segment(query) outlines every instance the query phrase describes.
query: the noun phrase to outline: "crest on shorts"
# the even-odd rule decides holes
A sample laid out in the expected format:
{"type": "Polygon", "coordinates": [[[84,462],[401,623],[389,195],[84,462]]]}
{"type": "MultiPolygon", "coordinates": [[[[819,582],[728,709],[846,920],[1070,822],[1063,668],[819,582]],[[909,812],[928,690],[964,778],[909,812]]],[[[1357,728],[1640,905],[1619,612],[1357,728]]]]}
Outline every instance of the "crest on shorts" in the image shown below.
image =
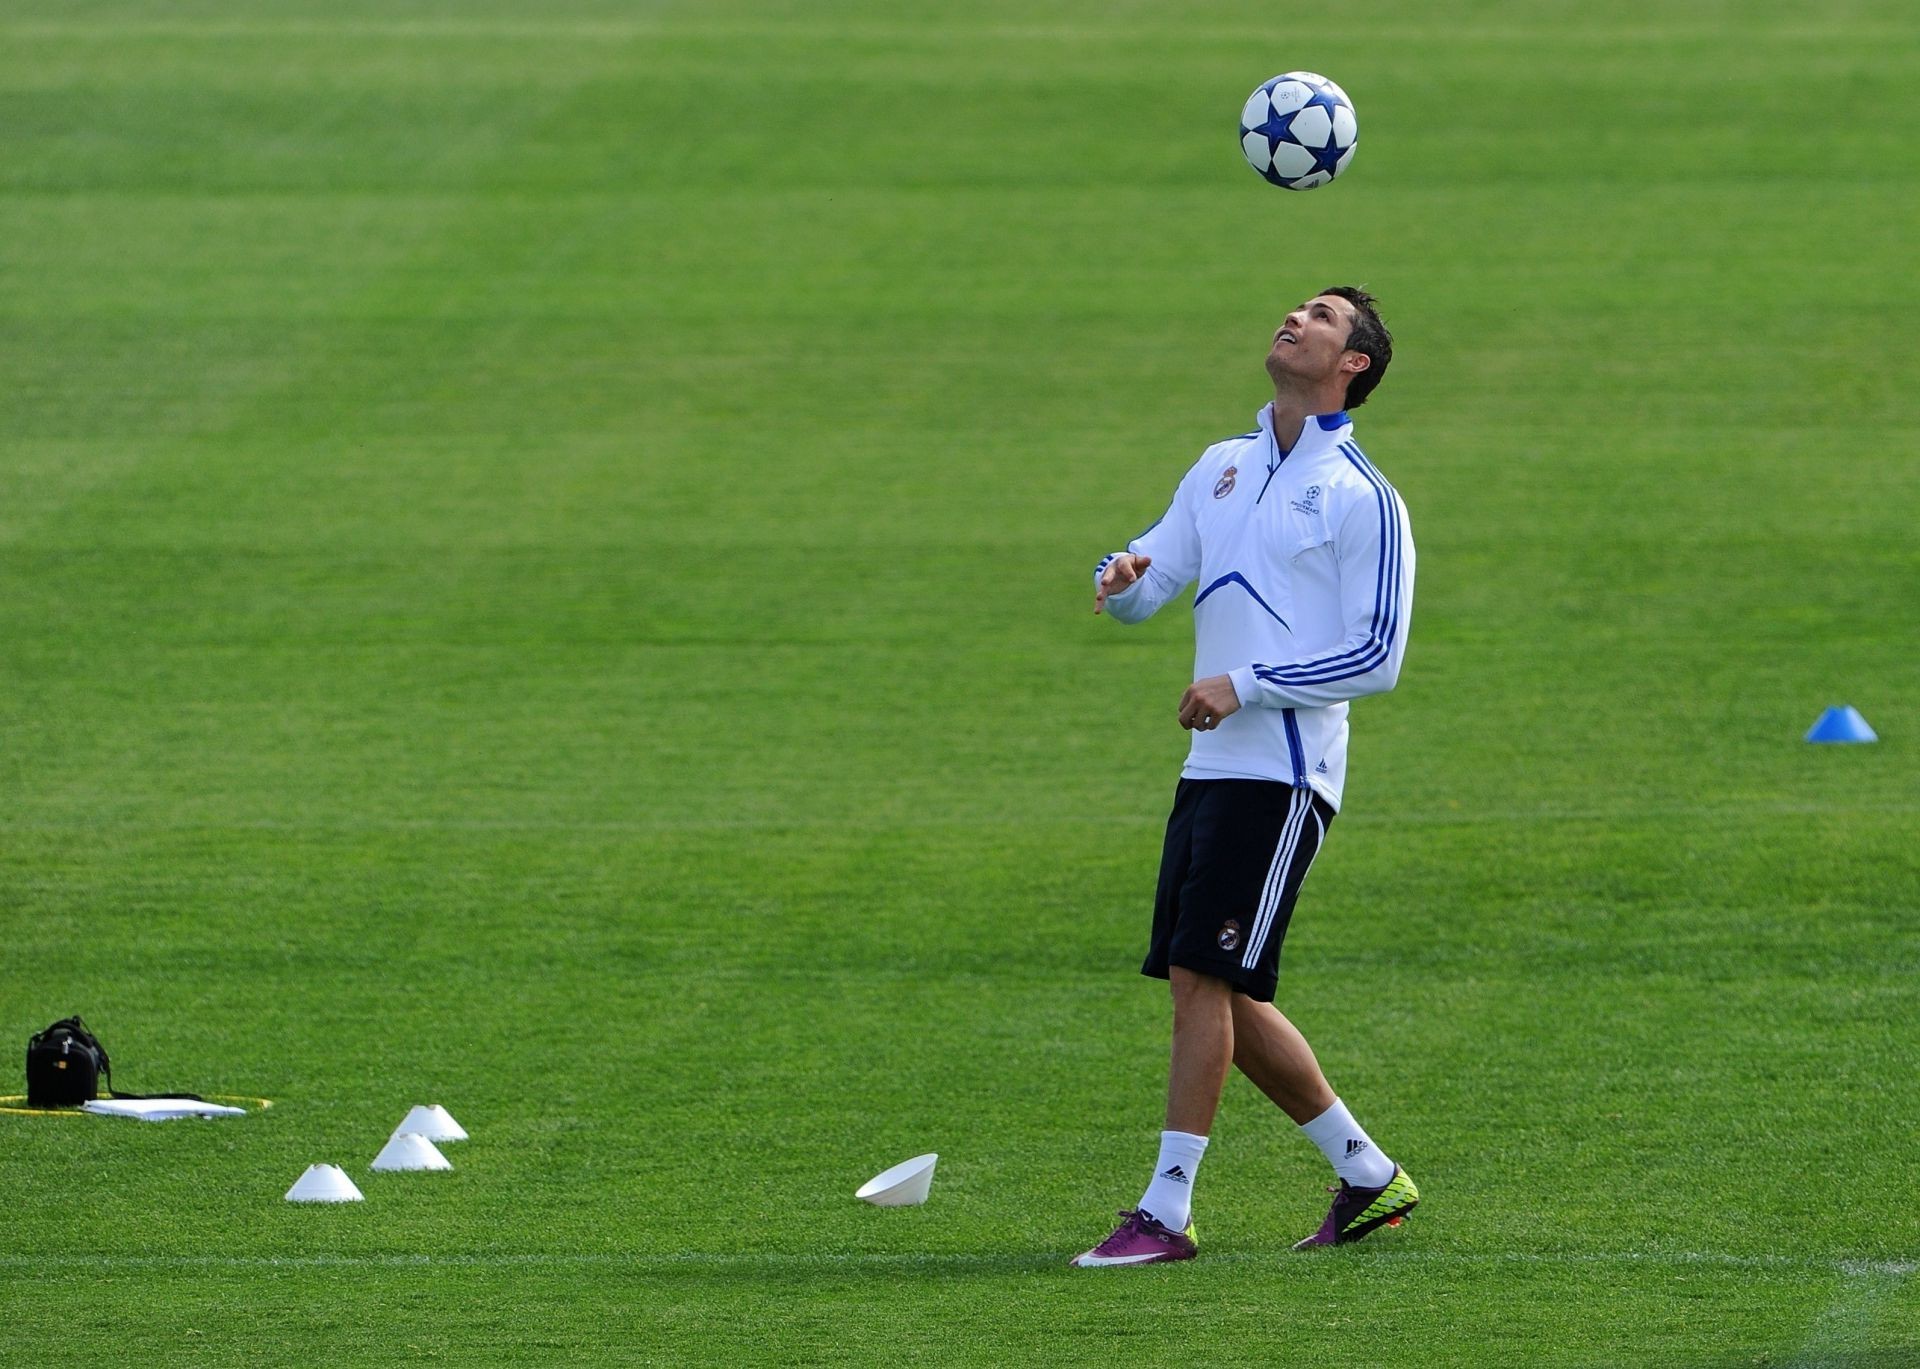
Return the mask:
{"type": "Polygon", "coordinates": [[[1213,498],[1220,499],[1225,497],[1234,490],[1237,474],[1237,467],[1229,466],[1220,477],[1213,490],[1213,498]]]}
{"type": "Polygon", "coordinates": [[[1239,921],[1230,919],[1223,924],[1217,938],[1218,944],[1222,950],[1231,951],[1235,949],[1239,943],[1241,929],[1239,921]]]}

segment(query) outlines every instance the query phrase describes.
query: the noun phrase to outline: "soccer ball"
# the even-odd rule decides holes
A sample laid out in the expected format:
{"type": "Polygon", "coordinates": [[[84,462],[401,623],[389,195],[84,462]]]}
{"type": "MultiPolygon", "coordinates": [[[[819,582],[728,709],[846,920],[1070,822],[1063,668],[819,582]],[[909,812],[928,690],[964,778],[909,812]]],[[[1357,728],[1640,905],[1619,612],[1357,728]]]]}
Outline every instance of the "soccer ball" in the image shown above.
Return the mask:
{"type": "Polygon", "coordinates": [[[1357,118],[1351,101],[1337,84],[1315,73],[1295,71],[1271,79],[1252,92],[1240,116],[1241,145],[1248,163],[1270,183],[1289,190],[1308,190],[1330,182],[1350,164],[1357,141],[1357,118]]]}

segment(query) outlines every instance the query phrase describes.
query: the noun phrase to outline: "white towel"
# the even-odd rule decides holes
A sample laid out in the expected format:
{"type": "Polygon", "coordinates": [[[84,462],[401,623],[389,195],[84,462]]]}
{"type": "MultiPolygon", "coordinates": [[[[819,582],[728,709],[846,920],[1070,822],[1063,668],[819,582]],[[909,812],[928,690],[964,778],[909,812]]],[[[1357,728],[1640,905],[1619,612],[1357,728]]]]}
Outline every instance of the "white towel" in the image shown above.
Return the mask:
{"type": "Polygon", "coordinates": [[[216,1117],[245,1115],[246,1109],[182,1098],[149,1098],[145,1099],[100,1099],[83,1103],[81,1110],[102,1115],[128,1117],[149,1121],[162,1121],[188,1117],[216,1117]]]}

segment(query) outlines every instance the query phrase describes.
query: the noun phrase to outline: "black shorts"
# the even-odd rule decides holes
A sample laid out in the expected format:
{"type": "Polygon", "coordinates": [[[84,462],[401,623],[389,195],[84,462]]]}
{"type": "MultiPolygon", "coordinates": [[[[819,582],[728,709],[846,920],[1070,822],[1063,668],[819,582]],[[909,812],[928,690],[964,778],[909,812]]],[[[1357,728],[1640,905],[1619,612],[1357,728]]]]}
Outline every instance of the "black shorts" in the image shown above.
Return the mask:
{"type": "Polygon", "coordinates": [[[1298,894],[1334,816],[1333,807],[1314,791],[1273,781],[1181,779],[1168,823],[1155,905],[1152,942],[1141,973],[1164,980],[1174,965],[1225,980],[1237,991],[1257,1001],[1272,1002],[1276,991],[1280,949],[1298,894]]]}

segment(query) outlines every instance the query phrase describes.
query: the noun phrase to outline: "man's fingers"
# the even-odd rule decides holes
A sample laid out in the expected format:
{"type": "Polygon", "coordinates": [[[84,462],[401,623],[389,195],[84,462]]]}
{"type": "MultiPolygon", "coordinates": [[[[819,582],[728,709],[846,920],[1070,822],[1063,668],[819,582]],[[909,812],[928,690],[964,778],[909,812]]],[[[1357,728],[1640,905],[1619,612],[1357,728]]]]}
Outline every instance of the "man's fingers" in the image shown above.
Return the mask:
{"type": "Polygon", "coordinates": [[[1198,683],[1187,688],[1182,697],[1179,710],[1179,719],[1182,726],[1190,730],[1209,731],[1218,728],[1225,714],[1213,705],[1198,683]]]}
{"type": "Polygon", "coordinates": [[[1098,581],[1094,613],[1102,613],[1105,600],[1109,595],[1124,592],[1140,579],[1141,575],[1151,563],[1151,557],[1129,553],[1121,553],[1101,573],[1098,581]]]}

